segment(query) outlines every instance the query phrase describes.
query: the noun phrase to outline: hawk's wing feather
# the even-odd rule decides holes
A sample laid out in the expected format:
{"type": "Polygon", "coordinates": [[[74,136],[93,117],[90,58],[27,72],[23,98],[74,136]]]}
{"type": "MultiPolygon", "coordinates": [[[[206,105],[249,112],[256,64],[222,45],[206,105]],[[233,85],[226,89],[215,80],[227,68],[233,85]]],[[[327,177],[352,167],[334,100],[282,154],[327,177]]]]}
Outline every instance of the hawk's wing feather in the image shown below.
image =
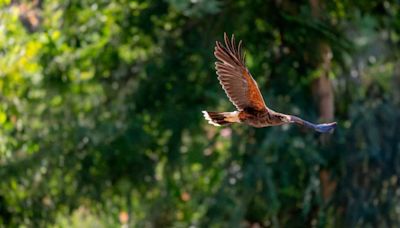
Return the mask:
{"type": "Polygon", "coordinates": [[[336,128],[337,124],[336,122],[327,123],[319,124],[314,124],[298,117],[297,116],[289,115],[289,118],[290,122],[295,123],[299,125],[308,127],[309,128],[313,129],[318,132],[323,133],[331,132],[336,128]]]}
{"type": "Polygon", "coordinates": [[[263,110],[267,108],[256,82],[251,75],[245,65],[244,56],[242,52],[242,42],[240,41],[237,48],[236,47],[235,40],[233,34],[230,42],[226,34],[224,34],[225,48],[220,42],[216,42],[216,45],[214,54],[219,61],[215,62],[218,78],[222,86],[230,100],[237,108],[238,110],[242,110],[246,108],[252,108],[256,110],[263,110]]]}

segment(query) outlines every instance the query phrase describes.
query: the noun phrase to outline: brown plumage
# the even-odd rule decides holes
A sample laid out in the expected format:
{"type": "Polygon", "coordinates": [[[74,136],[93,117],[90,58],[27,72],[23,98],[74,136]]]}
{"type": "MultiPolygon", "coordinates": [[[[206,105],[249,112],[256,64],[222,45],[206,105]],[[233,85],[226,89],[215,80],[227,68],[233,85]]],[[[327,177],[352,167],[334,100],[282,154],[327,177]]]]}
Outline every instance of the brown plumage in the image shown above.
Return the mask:
{"type": "Polygon", "coordinates": [[[217,40],[214,54],[218,60],[215,64],[218,78],[229,99],[236,107],[238,111],[230,112],[213,112],[203,111],[204,117],[211,124],[218,126],[225,125],[236,122],[243,123],[256,127],[265,127],[293,123],[311,128],[319,132],[331,132],[336,126],[336,122],[316,125],[295,116],[279,113],[272,110],[267,107],[255,80],[253,78],[245,65],[245,56],[242,50],[242,42],[241,40],[236,48],[234,34],[230,40],[225,33],[224,35],[225,47],[217,40]]]}

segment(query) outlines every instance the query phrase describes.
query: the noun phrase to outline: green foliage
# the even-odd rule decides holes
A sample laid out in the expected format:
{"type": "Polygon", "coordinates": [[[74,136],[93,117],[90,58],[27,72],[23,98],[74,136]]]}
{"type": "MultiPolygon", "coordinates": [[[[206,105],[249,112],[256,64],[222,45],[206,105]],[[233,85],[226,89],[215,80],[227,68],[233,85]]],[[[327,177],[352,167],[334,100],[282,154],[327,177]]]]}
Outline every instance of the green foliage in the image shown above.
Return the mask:
{"type": "Polygon", "coordinates": [[[286,1],[226,1],[218,0],[176,1],[106,1],[76,0],[66,1],[46,0],[37,8],[40,24],[34,31],[29,31],[21,21],[21,4],[34,8],[31,2],[0,1],[0,226],[111,227],[119,225],[125,212],[129,217],[129,227],[236,227],[257,224],[262,226],[381,227],[400,225],[399,217],[400,112],[397,76],[400,34],[399,6],[393,1],[328,1],[321,9],[321,17],[316,18],[308,1],[293,3],[286,1]],[[202,119],[201,110],[234,110],[217,81],[214,69],[213,44],[223,38],[223,32],[232,33],[244,42],[249,69],[257,80],[267,103],[272,109],[299,115],[311,120],[318,120],[317,106],[311,90],[312,82],[320,73],[319,42],[327,42],[333,53],[330,74],[335,90],[336,119],[340,125],[327,144],[322,144],[319,135],[293,126],[256,129],[240,125],[218,130],[202,119]],[[322,198],[323,186],[320,175],[322,170],[329,170],[329,176],[337,185],[333,194],[327,201],[322,198]]]}

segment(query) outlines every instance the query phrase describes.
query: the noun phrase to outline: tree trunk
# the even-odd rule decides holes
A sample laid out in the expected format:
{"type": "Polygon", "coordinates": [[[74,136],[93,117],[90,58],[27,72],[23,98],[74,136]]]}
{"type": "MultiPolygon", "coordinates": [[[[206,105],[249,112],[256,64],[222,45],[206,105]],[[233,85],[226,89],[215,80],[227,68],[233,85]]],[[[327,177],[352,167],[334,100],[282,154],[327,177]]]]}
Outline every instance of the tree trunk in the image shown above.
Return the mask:
{"type": "MultiPolygon", "coordinates": [[[[332,83],[329,78],[329,74],[331,67],[332,52],[329,44],[323,41],[320,41],[317,46],[319,48],[317,49],[320,61],[318,65],[318,69],[321,74],[313,81],[312,86],[312,92],[316,99],[318,106],[319,113],[319,117],[320,121],[332,121],[334,118],[334,95],[332,83]]],[[[326,169],[321,169],[319,177],[320,177],[322,197],[324,202],[329,201],[336,188],[336,181],[331,179],[330,175],[330,171],[326,169]]],[[[319,20],[320,17],[321,6],[319,0],[310,0],[311,7],[313,16],[319,20]]],[[[324,144],[328,143],[329,139],[329,135],[321,135],[321,143],[324,144]]]]}

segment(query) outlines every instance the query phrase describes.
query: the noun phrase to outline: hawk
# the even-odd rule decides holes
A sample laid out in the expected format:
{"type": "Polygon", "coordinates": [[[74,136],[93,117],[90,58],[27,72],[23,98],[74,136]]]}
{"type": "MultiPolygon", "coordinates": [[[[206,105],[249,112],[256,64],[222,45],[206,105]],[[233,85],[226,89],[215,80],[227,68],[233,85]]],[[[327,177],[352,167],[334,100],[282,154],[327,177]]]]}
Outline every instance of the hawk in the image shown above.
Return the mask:
{"type": "Polygon", "coordinates": [[[257,128],[287,124],[292,124],[292,123],[313,129],[318,132],[324,133],[333,131],[336,126],[336,122],[319,124],[314,124],[295,116],[276,112],[267,107],[256,82],[245,65],[245,56],[242,50],[242,42],[241,40],[236,48],[234,35],[229,39],[225,33],[224,35],[225,47],[217,40],[214,54],[219,61],[215,62],[216,67],[216,71],[220,83],[226,94],[237,110],[232,112],[216,112],[202,111],[205,119],[211,124],[217,126],[227,125],[233,123],[243,123],[257,128]]]}

